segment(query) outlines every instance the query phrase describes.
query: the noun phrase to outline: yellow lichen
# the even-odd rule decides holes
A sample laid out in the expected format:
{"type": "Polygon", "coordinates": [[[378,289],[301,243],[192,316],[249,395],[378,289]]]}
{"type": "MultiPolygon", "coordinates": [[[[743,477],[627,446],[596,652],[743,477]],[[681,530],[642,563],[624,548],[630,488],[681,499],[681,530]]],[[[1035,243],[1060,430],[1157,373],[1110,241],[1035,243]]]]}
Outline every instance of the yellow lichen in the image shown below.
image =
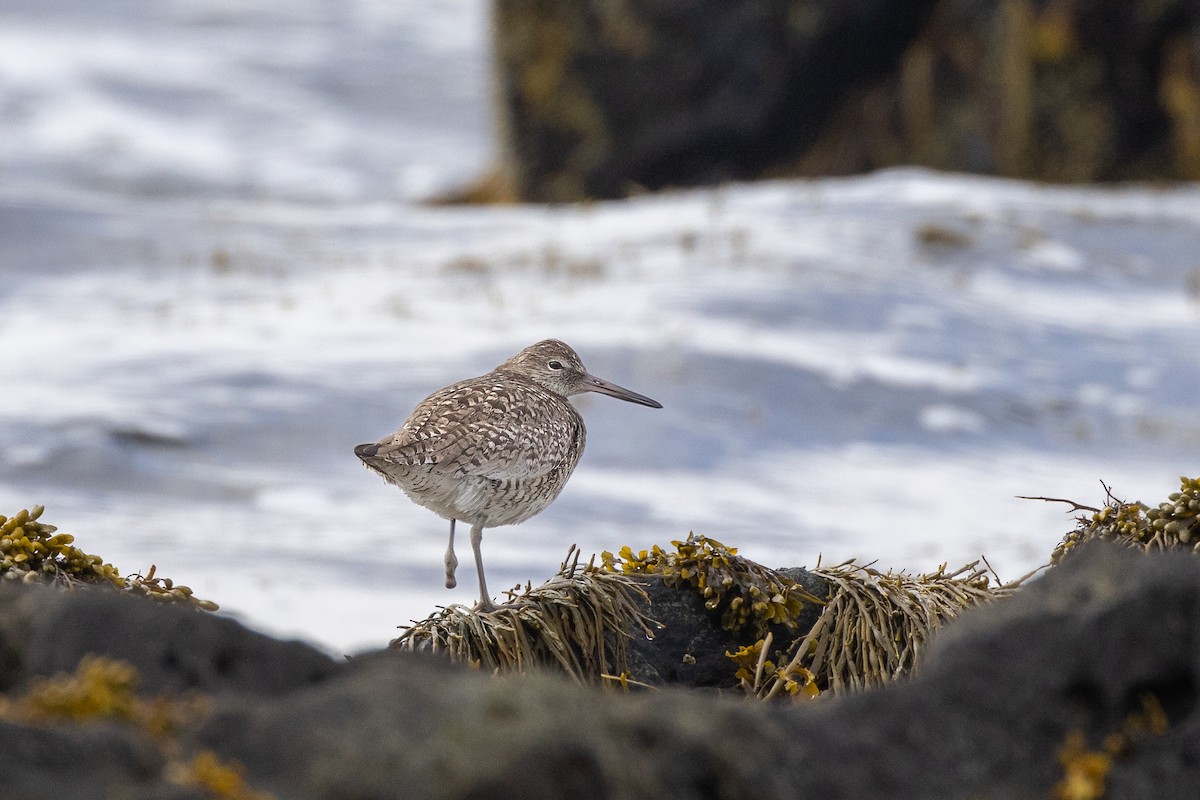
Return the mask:
{"type": "Polygon", "coordinates": [[[243,769],[240,764],[222,762],[211,750],[200,750],[190,761],[183,764],[181,769],[172,769],[172,779],[179,784],[199,788],[210,796],[222,800],[274,800],[274,796],[268,793],[253,790],[246,782],[243,769]]]}
{"type": "Polygon", "coordinates": [[[35,725],[111,721],[129,724],[147,734],[168,759],[163,776],[175,784],[197,788],[215,800],[273,800],[271,795],[253,790],[247,785],[240,766],[222,763],[210,750],[200,750],[190,759],[182,755],[177,733],[211,712],[211,700],[202,694],[192,693],[176,696],[164,695],[148,698],[137,695],[138,672],[130,662],[90,654],[81,660],[73,672],[33,679],[24,693],[17,696],[0,695],[0,719],[21,724],[35,725]]]}
{"type": "Polygon", "coordinates": [[[48,678],[38,678],[32,682],[24,698],[28,716],[37,719],[71,719],[112,718],[132,721],[137,719],[139,709],[137,698],[133,690],[137,679],[136,669],[128,662],[90,655],[82,659],[73,674],[63,674],[48,678]]]}
{"type": "Polygon", "coordinates": [[[164,602],[179,602],[208,611],[217,610],[217,603],[195,597],[188,586],[174,584],[169,578],[156,578],[153,564],[145,576],[138,574],[122,578],[117,568],[99,556],[86,553],[74,545],[74,536],[57,533],[57,527],[38,521],[45,508],[39,505],[30,510],[22,510],[11,517],[0,516],[0,579],[48,582],[63,586],[90,584],[121,588],[133,594],[164,602]]]}
{"type": "Polygon", "coordinates": [[[96,655],[87,655],[82,658],[73,672],[33,679],[22,696],[0,698],[0,718],[35,723],[61,721],[116,720],[130,723],[157,737],[169,737],[189,721],[207,715],[210,704],[206,697],[195,693],[178,696],[139,697],[136,692],[138,677],[137,669],[128,662],[96,655]]]}
{"type": "Polygon", "coordinates": [[[1140,696],[1140,708],[1131,711],[1124,720],[1119,730],[1110,733],[1104,737],[1099,748],[1090,748],[1083,733],[1078,730],[1069,730],[1059,754],[1059,760],[1063,767],[1063,776],[1054,788],[1054,800],[1097,800],[1105,795],[1107,777],[1115,761],[1140,740],[1165,734],[1169,726],[1169,721],[1157,697],[1149,692],[1140,696]]]}
{"type": "Polygon", "coordinates": [[[1059,760],[1064,770],[1063,778],[1057,783],[1054,789],[1055,800],[1097,800],[1102,797],[1105,791],[1105,782],[1113,763],[1112,753],[1088,749],[1084,735],[1079,730],[1073,730],[1068,733],[1066,740],[1059,754],[1059,760]]]}
{"type": "Polygon", "coordinates": [[[737,550],[708,537],[690,534],[685,541],[673,540],[675,552],[666,551],[657,545],[635,554],[628,546],[622,547],[618,557],[607,551],[601,554],[603,566],[609,571],[630,574],[654,575],[670,588],[693,587],[705,600],[705,607],[711,611],[720,611],[722,627],[730,631],[739,631],[750,626],[760,636],[765,635],[769,625],[781,624],[795,628],[806,603],[818,604],[822,602],[793,581],[778,573],[738,555],[737,550]]]}

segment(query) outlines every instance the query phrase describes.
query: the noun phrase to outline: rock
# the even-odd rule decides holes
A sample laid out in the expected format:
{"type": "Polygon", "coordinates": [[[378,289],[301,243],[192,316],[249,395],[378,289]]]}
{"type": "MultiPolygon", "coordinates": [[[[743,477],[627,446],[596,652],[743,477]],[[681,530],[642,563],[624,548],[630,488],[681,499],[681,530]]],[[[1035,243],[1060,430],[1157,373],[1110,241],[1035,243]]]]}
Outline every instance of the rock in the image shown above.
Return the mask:
{"type": "Polygon", "coordinates": [[[623,196],[635,191],[759,176],[776,164],[793,159],[818,138],[830,118],[858,88],[890,74],[933,5],[933,0],[899,3],[888,0],[740,0],[696,4],[665,0],[631,0],[563,3],[552,0],[508,0],[492,3],[504,163],[519,199],[554,202],[623,196]]]}
{"type": "MultiPolygon", "coordinates": [[[[274,698],[329,679],[344,666],[306,644],[279,641],[247,629],[235,621],[185,606],[161,603],[103,588],[80,588],[69,592],[43,585],[0,581],[0,691],[20,692],[36,679],[72,672],[84,656],[94,654],[131,663],[137,668],[139,694],[175,696],[186,690],[198,690],[224,701],[270,703],[274,698]]],[[[203,800],[212,796],[193,787],[178,785],[169,773],[165,744],[130,724],[101,720],[79,724],[62,721],[34,725],[5,720],[0,696],[0,797],[27,800],[112,800],[203,800]]]]}
{"type": "Polygon", "coordinates": [[[1112,546],[1090,547],[1007,600],[968,611],[937,634],[916,678],[881,691],[844,698],[798,718],[795,734],[808,759],[871,767],[838,770],[833,785],[847,796],[920,796],[924,798],[1048,797],[1065,772],[1059,757],[1073,734],[1080,734],[1091,752],[1103,756],[1105,739],[1117,734],[1124,743],[1106,758],[1107,778],[1094,796],[1129,798],[1192,797],[1200,779],[1200,709],[1196,705],[1200,671],[1200,561],[1183,554],[1144,555],[1112,546]],[[1129,733],[1146,722],[1143,702],[1158,703],[1165,715],[1166,727],[1158,732],[1129,733]]]}
{"type": "Polygon", "coordinates": [[[233,620],[179,605],[162,604],[104,589],[85,588],[66,593],[43,585],[0,584],[0,692],[32,678],[72,671],[84,655],[92,653],[126,661],[137,667],[144,692],[196,690],[274,696],[324,679],[333,674],[337,666],[330,657],[303,643],[278,641],[248,629],[233,620]]]}
{"type": "MultiPolygon", "coordinates": [[[[244,672],[203,671],[216,710],[178,734],[183,753],[210,749],[225,763],[241,762],[251,786],[289,800],[330,800],[349,797],[478,798],[746,798],[808,796],[957,798],[1049,797],[1069,773],[1096,797],[1153,798],[1193,796],[1200,777],[1200,560],[1183,554],[1148,555],[1094,543],[1009,599],[967,611],[935,634],[918,675],[880,690],[805,704],[763,704],[680,689],[621,694],[585,687],[554,674],[491,676],[417,654],[381,652],[311,670],[288,668],[296,646],[258,638],[226,620],[198,614],[192,632],[207,652],[254,637],[256,658],[285,674],[276,681],[244,672]],[[248,693],[244,687],[266,682],[271,693],[248,693]]],[[[100,595],[82,592],[57,595],[25,586],[0,593],[5,648],[22,665],[38,664],[47,637],[112,644],[120,630],[120,653],[157,652],[155,639],[183,619],[179,610],[139,600],[105,601],[104,614],[82,614],[100,595]],[[96,631],[80,637],[71,621],[96,631]]],[[[86,726],[34,727],[0,721],[5,780],[39,788],[21,797],[101,797],[92,788],[103,781],[115,797],[172,785],[137,739],[95,749],[85,770],[73,771],[69,762],[14,763],[7,754],[66,750],[78,755],[86,726]]],[[[179,677],[149,661],[162,686],[179,685],[179,677]]]]}
{"type": "Polygon", "coordinates": [[[909,42],[895,71],[869,90],[846,98],[819,138],[791,167],[790,174],[842,174],[901,164],[1041,180],[1074,182],[1159,179],[1192,180],[1200,179],[1200,7],[1195,0],[1167,0],[1150,4],[1084,0],[978,2],[974,0],[942,0],[919,35],[909,42]]]}
{"type": "Polygon", "coordinates": [[[1137,3],[1097,0],[919,0],[902,4],[885,0],[738,0],[699,4],[662,0],[584,0],[567,4],[545,0],[508,0],[492,3],[503,175],[518,199],[545,202],[621,197],[647,189],[712,184],[726,180],[855,173],[899,164],[1053,181],[1200,179],[1200,7],[1195,0],[1137,3]]]}
{"type": "MultiPolygon", "coordinates": [[[[719,613],[705,610],[703,598],[690,587],[680,590],[666,587],[660,579],[642,578],[641,583],[648,593],[650,602],[645,613],[665,626],[651,639],[639,636],[630,642],[628,658],[631,678],[655,686],[670,686],[694,688],[731,689],[737,685],[736,665],[725,655],[762,638],[751,629],[735,633],[723,629],[719,613]]],[[[821,606],[807,605],[794,630],[778,624],[769,628],[774,635],[773,649],[786,650],[787,644],[813,626],[821,611],[821,606]]],[[[826,582],[802,569],[786,569],[779,572],[798,582],[815,597],[824,597],[827,590],[826,582]]]]}
{"type": "Polygon", "coordinates": [[[247,763],[257,784],[287,798],[397,797],[412,798],[605,798],[618,796],[656,798],[760,797],[788,786],[785,774],[776,768],[785,739],[781,726],[761,709],[741,701],[667,692],[622,696],[579,686],[557,676],[543,674],[490,676],[465,671],[413,654],[389,654],[359,659],[344,679],[316,687],[287,703],[228,707],[200,731],[196,743],[247,763]]]}
{"type": "Polygon", "coordinates": [[[0,751],[3,755],[3,768],[0,772],[0,797],[27,800],[109,800],[114,797],[168,800],[200,800],[200,795],[166,783],[161,777],[165,759],[145,737],[123,725],[101,723],[44,727],[17,725],[0,719],[0,751]],[[115,794],[117,788],[125,790],[125,794],[115,794]]]}
{"type": "Polygon", "coordinates": [[[258,777],[287,797],[401,796],[442,798],[531,797],[756,798],[766,796],[809,796],[962,798],[1048,797],[1065,772],[1058,758],[1074,730],[1099,754],[1107,737],[1122,733],[1126,741],[1108,762],[1109,797],[1186,797],[1200,779],[1200,711],[1196,703],[1200,666],[1200,564],[1188,557],[1150,557],[1100,548],[1059,569],[1012,600],[967,612],[937,637],[920,677],[883,690],[801,707],[768,707],[672,690],[624,697],[581,688],[550,676],[493,677],[467,674],[417,658],[366,658],[343,679],[307,690],[295,702],[229,709],[201,734],[202,743],[266,768],[258,777]],[[1137,733],[1129,720],[1143,714],[1146,692],[1156,698],[1168,722],[1162,731],[1137,733]]]}

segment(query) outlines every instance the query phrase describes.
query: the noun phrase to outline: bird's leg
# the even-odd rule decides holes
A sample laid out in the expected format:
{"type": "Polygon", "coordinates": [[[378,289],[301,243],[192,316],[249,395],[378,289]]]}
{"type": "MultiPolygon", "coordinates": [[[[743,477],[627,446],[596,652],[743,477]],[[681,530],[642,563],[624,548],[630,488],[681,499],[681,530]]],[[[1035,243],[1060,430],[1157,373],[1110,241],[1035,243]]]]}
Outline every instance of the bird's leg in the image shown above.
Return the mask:
{"type": "Polygon", "coordinates": [[[492,601],[486,585],[484,570],[482,563],[481,548],[481,543],[483,531],[483,522],[478,522],[472,526],[470,538],[477,569],[480,588],[480,601],[475,607],[475,611],[489,611],[494,610],[495,606],[492,601]]]}
{"type": "Polygon", "coordinates": [[[456,584],[455,572],[458,562],[454,551],[455,519],[450,519],[450,527],[449,544],[444,557],[445,573],[445,584],[446,588],[451,589],[455,588],[456,584]]]}

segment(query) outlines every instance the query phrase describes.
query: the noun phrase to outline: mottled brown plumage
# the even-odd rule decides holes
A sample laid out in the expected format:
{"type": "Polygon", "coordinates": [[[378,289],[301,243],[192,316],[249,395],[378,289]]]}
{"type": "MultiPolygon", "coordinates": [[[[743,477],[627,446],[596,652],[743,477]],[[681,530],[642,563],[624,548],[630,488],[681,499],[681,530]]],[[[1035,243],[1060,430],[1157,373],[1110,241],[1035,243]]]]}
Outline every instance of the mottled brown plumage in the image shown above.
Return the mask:
{"type": "Polygon", "coordinates": [[[420,403],[398,431],[375,444],[358,445],[354,451],[368,467],[402,489],[412,500],[451,521],[450,542],[445,558],[447,587],[454,587],[457,562],[453,549],[455,520],[469,521],[481,593],[480,608],[491,608],[479,551],[483,528],[520,523],[545,509],[558,496],[582,455],[587,435],[582,418],[567,397],[591,390],[659,409],[660,403],[589,375],[574,350],[558,340],[544,340],[525,349],[485,375],[446,386],[420,403]]]}

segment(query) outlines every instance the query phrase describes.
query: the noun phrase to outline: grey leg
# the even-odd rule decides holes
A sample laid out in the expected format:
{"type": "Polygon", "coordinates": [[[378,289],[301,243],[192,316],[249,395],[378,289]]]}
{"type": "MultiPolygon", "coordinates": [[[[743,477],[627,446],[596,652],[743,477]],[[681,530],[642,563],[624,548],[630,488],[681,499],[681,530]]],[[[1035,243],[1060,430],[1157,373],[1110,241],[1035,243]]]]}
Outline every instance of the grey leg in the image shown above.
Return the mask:
{"type": "Polygon", "coordinates": [[[480,590],[480,600],[474,609],[480,611],[489,611],[495,608],[487,588],[481,554],[481,543],[483,531],[483,523],[477,523],[472,526],[470,538],[477,568],[480,590]]]}
{"type": "Polygon", "coordinates": [[[449,545],[444,557],[445,573],[445,587],[452,590],[456,585],[455,571],[458,563],[454,550],[455,520],[451,518],[450,525],[449,545]]]}

